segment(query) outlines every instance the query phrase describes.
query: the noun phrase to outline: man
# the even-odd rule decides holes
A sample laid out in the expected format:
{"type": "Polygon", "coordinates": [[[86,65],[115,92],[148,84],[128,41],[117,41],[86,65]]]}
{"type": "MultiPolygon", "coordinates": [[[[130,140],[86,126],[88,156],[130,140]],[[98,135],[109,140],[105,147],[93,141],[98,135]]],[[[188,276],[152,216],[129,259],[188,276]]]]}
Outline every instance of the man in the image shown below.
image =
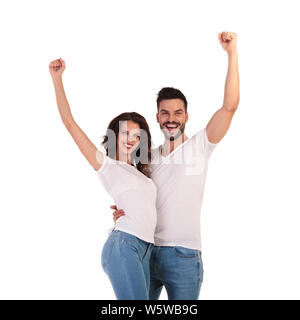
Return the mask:
{"type": "MultiPolygon", "coordinates": [[[[185,134],[185,126],[188,120],[187,105],[187,100],[180,90],[172,88],[162,88],[158,94],[157,101],[157,120],[165,137],[163,145],[153,150],[154,158],[151,164],[152,178],[157,187],[157,224],[155,232],[155,245],[152,252],[150,264],[151,276],[149,294],[149,300],[158,300],[163,286],[165,286],[169,300],[185,299],[194,300],[198,299],[203,278],[203,268],[201,256],[200,214],[209,157],[215,147],[225,135],[229,128],[233,116],[239,104],[239,88],[238,55],[236,45],[236,33],[224,32],[218,34],[219,42],[228,55],[228,67],[223,104],[221,108],[215,112],[206,127],[189,139],[185,134]]],[[[116,209],[113,214],[115,221],[124,214],[123,210],[117,210],[116,206],[111,206],[112,209],[116,209]]]]}

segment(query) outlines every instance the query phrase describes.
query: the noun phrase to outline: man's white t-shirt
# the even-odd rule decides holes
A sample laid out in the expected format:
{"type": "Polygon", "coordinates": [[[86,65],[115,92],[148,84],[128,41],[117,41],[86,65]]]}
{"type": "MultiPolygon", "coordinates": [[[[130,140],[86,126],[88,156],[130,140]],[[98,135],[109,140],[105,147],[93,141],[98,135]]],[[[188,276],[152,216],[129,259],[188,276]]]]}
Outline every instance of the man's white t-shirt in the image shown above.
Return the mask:
{"type": "Polygon", "coordinates": [[[117,219],[115,227],[110,229],[109,233],[114,229],[129,233],[147,242],[154,243],[154,234],[157,220],[156,203],[156,187],[152,179],[147,177],[133,166],[130,165],[125,162],[113,159],[103,154],[104,158],[104,161],[101,167],[96,172],[104,187],[113,199],[118,209],[124,209],[125,215],[117,219]]]}
{"type": "Polygon", "coordinates": [[[153,150],[151,168],[152,172],[151,176],[157,187],[157,198],[156,202],[157,218],[157,223],[154,236],[154,242],[156,246],[182,246],[188,248],[201,250],[200,217],[205,182],[208,166],[208,162],[210,155],[217,144],[211,143],[208,140],[205,127],[190,138],[185,141],[166,157],[161,156],[160,147],[153,150]]]}

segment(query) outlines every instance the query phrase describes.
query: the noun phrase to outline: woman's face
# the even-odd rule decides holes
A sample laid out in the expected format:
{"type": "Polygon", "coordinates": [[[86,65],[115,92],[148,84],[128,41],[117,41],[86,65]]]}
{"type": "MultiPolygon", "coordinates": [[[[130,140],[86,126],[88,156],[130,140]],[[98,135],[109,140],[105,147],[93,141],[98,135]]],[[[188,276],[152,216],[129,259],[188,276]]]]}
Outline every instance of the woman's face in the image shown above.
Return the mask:
{"type": "Polygon", "coordinates": [[[117,152],[121,155],[122,154],[130,154],[135,150],[136,150],[140,142],[140,128],[139,124],[130,120],[128,121],[124,121],[120,122],[120,128],[118,138],[118,148],[117,152]]]}

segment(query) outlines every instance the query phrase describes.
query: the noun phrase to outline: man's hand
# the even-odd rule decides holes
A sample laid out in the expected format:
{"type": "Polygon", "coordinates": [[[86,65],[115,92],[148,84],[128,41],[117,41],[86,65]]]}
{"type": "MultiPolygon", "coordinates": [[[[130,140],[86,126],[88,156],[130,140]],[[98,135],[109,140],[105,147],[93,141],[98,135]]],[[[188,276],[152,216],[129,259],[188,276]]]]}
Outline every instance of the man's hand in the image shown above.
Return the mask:
{"type": "Polygon", "coordinates": [[[64,71],[66,67],[65,65],[65,61],[61,58],[59,59],[54,60],[49,63],[49,71],[51,76],[53,80],[56,80],[57,78],[61,78],[64,71]]]}
{"type": "Polygon", "coordinates": [[[227,32],[223,31],[225,32],[218,33],[218,38],[223,49],[228,53],[229,53],[233,52],[237,50],[236,45],[236,40],[237,36],[236,33],[228,32],[227,32]]]}
{"type": "Polygon", "coordinates": [[[120,210],[117,209],[116,205],[111,205],[110,207],[111,209],[115,209],[115,211],[113,213],[113,219],[116,224],[116,220],[120,218],[120,217],[125,215],[124,211],[122,209],[120,210]]]}

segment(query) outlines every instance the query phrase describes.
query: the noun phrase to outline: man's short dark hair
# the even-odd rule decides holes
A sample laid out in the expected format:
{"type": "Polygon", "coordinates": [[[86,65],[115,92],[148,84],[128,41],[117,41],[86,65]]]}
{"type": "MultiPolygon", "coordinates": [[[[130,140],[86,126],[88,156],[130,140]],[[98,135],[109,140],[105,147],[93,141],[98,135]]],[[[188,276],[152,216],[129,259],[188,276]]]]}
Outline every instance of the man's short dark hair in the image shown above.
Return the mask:
{"type": "Polygon", "coordinates": [[[157,103],[157,109],[159,112],[159,105],[162,100],[173,99],[181,99],[184,103],[185,112],[187,112],[187,102],[186,98],[182,92],[178,89],[171,87],[164,87],[158,92],[157,103]]]}

